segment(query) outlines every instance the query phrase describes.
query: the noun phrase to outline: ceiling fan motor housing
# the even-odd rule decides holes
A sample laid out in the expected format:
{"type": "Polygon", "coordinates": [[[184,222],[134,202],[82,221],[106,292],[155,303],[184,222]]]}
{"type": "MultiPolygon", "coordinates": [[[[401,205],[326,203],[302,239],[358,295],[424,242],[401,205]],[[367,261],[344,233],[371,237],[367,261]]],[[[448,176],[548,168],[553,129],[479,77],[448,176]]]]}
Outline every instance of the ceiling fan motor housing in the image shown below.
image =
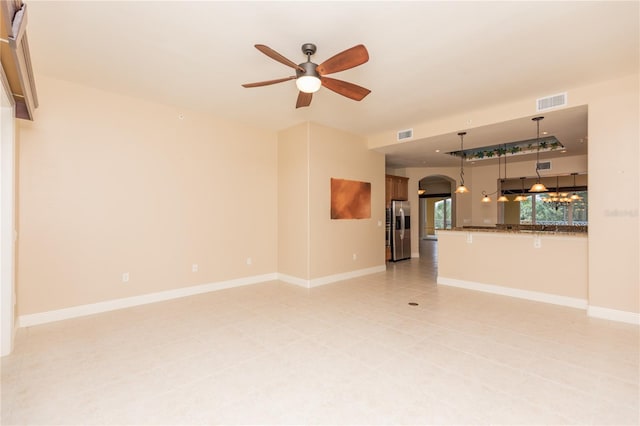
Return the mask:
{"type": "Polygon", "coordinates": [[[304,62],[298,65],[304,69],[304,71],[300,71],[299,69],[296,69],[296,77],[298,78],[304,76],[311,76],[315,77],[320,78],[320,76],[316,70],[317,66],[318,65],[312,62],[304,62]]]}

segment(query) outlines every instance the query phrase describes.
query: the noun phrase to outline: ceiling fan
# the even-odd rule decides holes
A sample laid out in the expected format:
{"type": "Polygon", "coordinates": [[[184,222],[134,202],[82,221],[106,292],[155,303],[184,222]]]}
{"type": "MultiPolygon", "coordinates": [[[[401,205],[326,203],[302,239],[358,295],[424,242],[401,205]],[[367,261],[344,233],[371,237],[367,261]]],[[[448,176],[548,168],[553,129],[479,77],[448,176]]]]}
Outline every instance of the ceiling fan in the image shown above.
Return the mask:
{"type": "Polygon", "coordinates": [[[255,47],[264,54],[273,59],[296,70],[296,75],[273,80],[243,84],[242,87],[249,88],[270,85],[295,79],[299,92],[295,108],[306,107],[310,105],[313,93],[319,90],[323,86],[339,94],[354,100],[359,101],[368,95],[371,91],[355,84],[332,78],[326,77],[326,75],[350,69],[360,65],[368,61],[369,55],[364,45],[360,44],[337,54],[318,65],[312,62],[310,58],[316,51],[316,46],[311,43],[302,44],[302,51],[307,57],[307,61],[299,64],[294,63],[266,45],[256,44],[255,47]]]}

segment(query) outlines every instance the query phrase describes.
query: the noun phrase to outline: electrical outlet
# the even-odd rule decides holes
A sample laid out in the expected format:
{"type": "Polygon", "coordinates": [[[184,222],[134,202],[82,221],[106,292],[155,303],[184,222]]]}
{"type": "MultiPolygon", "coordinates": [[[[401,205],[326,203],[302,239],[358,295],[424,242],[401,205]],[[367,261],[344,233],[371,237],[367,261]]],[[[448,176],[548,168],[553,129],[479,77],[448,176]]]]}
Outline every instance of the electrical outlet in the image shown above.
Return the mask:
{"type": "Polygon", "coordinates": [[[353,253],[352,257],[354,261],[357,260],[357,254],[355,253],[353,253]]]}
{"type": "Polygon", "coordinates": [[[129,282],[129,274],[130,273],[126,272],[122,274],[122,282],[124,283],[129,282]]]}
{"type": "Polygon", "coordinates": [[[473,237],[472,233],[467,233],[466,238],[466,242],[470,244],[473,242],[473,237]]]}
{"type": "Polygon", "coordinates": [[[248,265],[252,265],[252,258],[250,257],[249,256],[246,260],[246,264],[248,265]]]}
{"type": "Polygon", "coordinates": [[[198,264],[192,264],[192,269],[191,267],[192,272],[198,272],[198,264]]]}
{"type": "Polygon", "coordinates": [[[538,249],[541,248],[541,240],[540,236],[534,236],[534,243],[533,241],[534,248],[538,249]]]}

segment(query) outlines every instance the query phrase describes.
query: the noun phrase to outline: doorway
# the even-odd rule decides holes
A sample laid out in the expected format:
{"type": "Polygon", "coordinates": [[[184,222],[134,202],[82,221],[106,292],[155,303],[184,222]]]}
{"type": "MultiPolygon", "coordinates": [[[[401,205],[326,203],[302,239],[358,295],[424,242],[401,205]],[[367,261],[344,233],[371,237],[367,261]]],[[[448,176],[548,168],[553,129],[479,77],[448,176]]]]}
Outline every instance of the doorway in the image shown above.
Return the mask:
{"type": "Polygon", "coordinates": [[[437,240],[436,231],[440,229],[452,229],[453,223],[455,205],[452,196],[455,186],[455,181],[447,176],[437,175],[432,175],[420,179],[419,184],[419,215],[420,223],[419,234],[420,240],[437,240]]]}

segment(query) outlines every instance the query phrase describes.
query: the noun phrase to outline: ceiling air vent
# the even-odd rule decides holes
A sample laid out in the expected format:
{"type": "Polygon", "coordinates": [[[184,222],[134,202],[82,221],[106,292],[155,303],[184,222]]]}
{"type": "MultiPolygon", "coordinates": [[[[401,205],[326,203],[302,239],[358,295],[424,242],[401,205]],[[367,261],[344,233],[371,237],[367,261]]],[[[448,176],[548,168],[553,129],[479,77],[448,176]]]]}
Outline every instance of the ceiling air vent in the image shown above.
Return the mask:
{"type": "Polygon", "coordinates": [[[406,130],[398,131],[397,136],[397,140],[399,141],[413,138],[413,129],[408,129],[406,130]]]}
{"type": "Polygon", "coordinates": [[[537,163],[537,169],[540,170],[551,170],[551,162],[549,161],[547,162],[541,162],[537,163]]]}
{"type": "Polygon", "coordinates": [[[554,108],[567,105],[567,92],[549,96],[542,98],[536,99],[536,111],[538,112],[543,111],[554,108]]]}

